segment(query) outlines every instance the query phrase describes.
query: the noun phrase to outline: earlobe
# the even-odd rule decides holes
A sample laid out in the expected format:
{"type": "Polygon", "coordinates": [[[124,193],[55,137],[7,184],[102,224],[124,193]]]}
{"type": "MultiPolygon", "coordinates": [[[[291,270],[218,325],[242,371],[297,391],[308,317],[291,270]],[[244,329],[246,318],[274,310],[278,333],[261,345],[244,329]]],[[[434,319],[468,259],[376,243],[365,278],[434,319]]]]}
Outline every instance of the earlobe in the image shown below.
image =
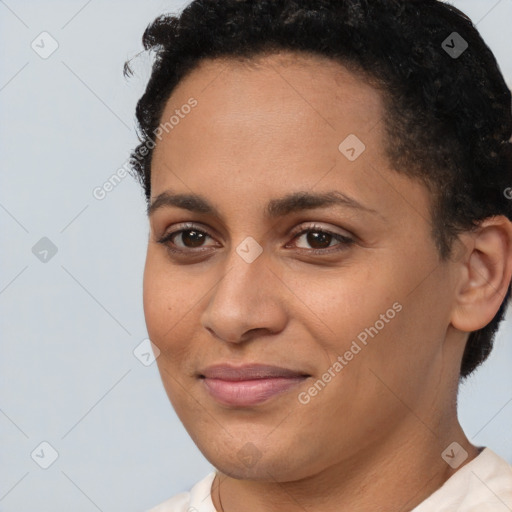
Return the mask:
{"type": "Polygon", "coordinates": [[[494,318],[508,291],[512,277],[512,222],[504,216],[495,216],[484,220],[476,230],[470,234],[469,253],[459,262],[461,274],[460,282],[456,291],[456,303],[452,313],[451,323],[456,328],[465,332],[470,332],[478,330],[484,327],[494,318]]]}

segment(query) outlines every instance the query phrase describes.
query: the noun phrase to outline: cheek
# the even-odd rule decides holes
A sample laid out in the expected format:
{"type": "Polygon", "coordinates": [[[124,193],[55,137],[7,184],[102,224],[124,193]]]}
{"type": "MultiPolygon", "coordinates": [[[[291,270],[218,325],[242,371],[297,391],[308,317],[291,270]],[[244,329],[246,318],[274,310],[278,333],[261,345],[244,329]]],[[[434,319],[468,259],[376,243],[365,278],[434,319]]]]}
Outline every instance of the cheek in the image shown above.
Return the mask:
{"type": "Polygon", "coordinates": [[[153,342],[156,342],[157,335],[163,330],[163,324],[166,318],[165,311],[171,309],[172,311],[172,305],[168,303],[168,298],[164,292],[165,286],[155,259],[151,254],[151,250],[148,250],[144,272],[143,287],[143,302],[144,314],[149,335],[153,342]]]}
{"type": "Polygon", "coordinates": [[[180,415],[184,415],[183,404],[188,404],[187,393],[183,391],[189,387],[190,371],[188,367],[191,352],[193,332],[193,306],[197,301],[197,297],[194,298],[183,282],[162,255],[156,250],[148,249],[144,272],[143,289],[143,302],[146,325],[149,338],[159,348],[160,353],[156,361],[165,390],[173,406],[180,415]]]}
{"type": "Polygon", "coordinates": [[[393,320],[397,313],[393,306],[400,298],[398,291],[394,289],[394,281],[389,278],[389,274],[381,272],[373,274],[370,267],[343,269],[339,273],[330,273],[320,277],[316,275],[314,279],[306,276],[297,284],[304,288],[301,293],[305,298],[304,302],[309,310],[315,314],[316,319],[324,323],[326,335],[332,340],[333,349],[343,349],[345,344],[356,338],[359,334],[374,325],[380,318],[381,314],[387,315],[386,320],[393,320]]]}
{"type": "MultiPolygon", "coordinates": [[[[439,304],[439,297],[429,292],[430,284],[426,290],[422,287],[416,288],[423,278],[425,272],[413,267],[410,262],[401,262],[390,258],[387,263],[381,261],[377,264],[343,269],[338,277],[331,273],[320,278],[302,280],[302,294],[308,310],[314,312],[310,326],[313,335],[326,351],[330,361],[335,361],[338,355],[345,356],[350,369],[349,374],[353,375],[363,366],[388,373],[387,369],[397,369],[405,378],[415,372],[421,371],[424,361],[430,359],[436,351],[436,340],[442,332],[440,327],[444,304],[439,304]],[[319,336],[318,323],[323,334],[319,336]],[[432,311],[432,307],[436,308],[439,315],[432,311]]],[[[387,378],[396,379],[392,371],[387,378]]]]}
{"type": "Polygon", "coordinates": [[[157,250],[149,248],[144,271],[143,290],[143,305],[147,329],[151,340],[162,350],[171,345],[175,345],[178,339],[183,339],[182,333],[190,323],[183,321],[187,314],[192,314],[191,308],[195,302],[191,296],[192,292],[180,278],[180,273],[174,271],[157,250]]]}

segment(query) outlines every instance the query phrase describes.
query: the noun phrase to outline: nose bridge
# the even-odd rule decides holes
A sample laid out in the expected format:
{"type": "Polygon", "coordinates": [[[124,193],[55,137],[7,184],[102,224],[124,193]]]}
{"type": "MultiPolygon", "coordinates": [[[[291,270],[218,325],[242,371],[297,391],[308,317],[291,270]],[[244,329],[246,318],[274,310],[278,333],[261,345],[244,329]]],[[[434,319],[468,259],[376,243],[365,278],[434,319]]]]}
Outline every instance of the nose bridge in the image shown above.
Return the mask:
{"type": "Polygon", "coordinates": [[[224,274],[214,287],[201,317],[201,321],[204,327],[223,340],[234,342],[240,341],[247,331],[258,329],[266,329],[273,332],[281,328],[284,320],[283,312],[279,310],[277,297],[278,287],[269,282],[271,274],[266,267],[267,263],[265,255],[260,246],[256,247],[255,241],[246,239],[233,248],[227,259],[224,274]]]}
{"type": "Polygon", "coordinates": [[[261,293],[261,283],[258,282],[262,274],[269,271],[265,270],[268,263],[267,255],[264,251],[262,246],[251,236],[246,236],[233,245],[226,259],[225,265],[226,271],[224,277],[214,291],[214,298],[231,301],[236,301],[242,308],[247,306],[257,295],[261,293]]]}

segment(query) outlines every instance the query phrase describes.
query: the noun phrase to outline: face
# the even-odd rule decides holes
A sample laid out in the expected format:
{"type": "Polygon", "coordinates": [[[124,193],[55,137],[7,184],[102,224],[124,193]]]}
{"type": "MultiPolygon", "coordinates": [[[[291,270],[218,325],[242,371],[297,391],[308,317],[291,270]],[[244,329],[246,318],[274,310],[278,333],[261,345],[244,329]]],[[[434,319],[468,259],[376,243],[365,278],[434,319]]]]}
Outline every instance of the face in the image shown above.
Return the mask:
{"type": "Polygon", "coordinates": [[[157,143],[153,157],[149,243],[144,278],[144,307],[149,337],[162,352],[156,361],[167,393],[183,424],[205,457],[222,472],[241,478],[281,481],[296,480],[362,455],[406,432],[409,437],[425,435],[424,427],[404,404],[413,404],[417,416],[434,417],[441,401],[438,383],[446,357],[443,353],[450,315],[454,278],[449,264],[441,263],[431,233],[428,192],[421,184],[392,169],[386,155],[385,118],[381,94],[339,64],[319,58],[284,55],[263,58],[250,67],[230,60],[203,61],[173,92],[162,116],[162,124],[176,117],[157,143]]]}

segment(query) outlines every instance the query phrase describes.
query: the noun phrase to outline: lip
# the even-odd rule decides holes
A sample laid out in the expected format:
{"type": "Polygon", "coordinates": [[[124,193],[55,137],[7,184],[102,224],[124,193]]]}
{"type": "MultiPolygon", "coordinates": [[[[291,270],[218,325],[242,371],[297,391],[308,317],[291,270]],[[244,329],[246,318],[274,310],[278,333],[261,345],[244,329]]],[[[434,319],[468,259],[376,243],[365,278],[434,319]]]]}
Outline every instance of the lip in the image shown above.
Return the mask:
{"type": "Polygon", "coordinates": [[[199,376],[208,392],[215,400],[224,405],[243,407],[248,407],[262,403],[277,395],[281,394],[301,384],[309,375],[301,371],[269,365],[256,364],[241,366],[234,366],[226,364],[222,364],[209,367],[201,371],[199,376]]]}

